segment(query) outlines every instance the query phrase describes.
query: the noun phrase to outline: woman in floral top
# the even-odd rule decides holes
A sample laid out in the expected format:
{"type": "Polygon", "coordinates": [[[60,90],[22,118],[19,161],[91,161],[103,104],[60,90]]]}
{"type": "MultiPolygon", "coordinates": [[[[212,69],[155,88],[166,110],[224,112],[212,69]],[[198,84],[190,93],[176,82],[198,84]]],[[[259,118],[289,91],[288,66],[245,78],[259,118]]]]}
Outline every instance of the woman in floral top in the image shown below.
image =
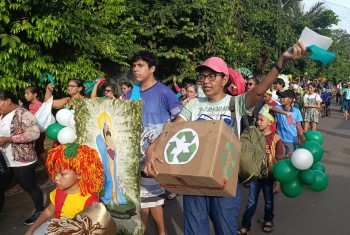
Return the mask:
{"type": "Polygon", "coordinates": [[[308,86],[308,93],[304,95],[304,100],[303,100],[305,112],[304,113],[304,129],[306,133],[309,129],[310,124],[311,122],[311,130],[316,130],[317,125],[319,121],[319,111],[321,107],[321,104],[320,106],[322,100],[319,94],[315,92],[316,86],[316,84],[312,83],[311,82],[308,86]]]}
{"type": "Polygon", "coordinates": [[[35,169],[37,157],[34,147],[35,140],[39,138],[40,132],[34,115],[27,110],[18,105],[18,99],[11,93],[6,91],[0,90],[0,144],[1,152],[0,157],[4,158],[9,169],[8,173],[0,174],[0,210],[2,209],[4,201],[4,195],[5,191],[10,184],[13,178],[15,178],[16,182],[29,194],[35,205],[35,213],[23,223],[26,225],[31,225],[39,216],[44,209],[43,194],[36,182],[35,173],[35,169]]]}

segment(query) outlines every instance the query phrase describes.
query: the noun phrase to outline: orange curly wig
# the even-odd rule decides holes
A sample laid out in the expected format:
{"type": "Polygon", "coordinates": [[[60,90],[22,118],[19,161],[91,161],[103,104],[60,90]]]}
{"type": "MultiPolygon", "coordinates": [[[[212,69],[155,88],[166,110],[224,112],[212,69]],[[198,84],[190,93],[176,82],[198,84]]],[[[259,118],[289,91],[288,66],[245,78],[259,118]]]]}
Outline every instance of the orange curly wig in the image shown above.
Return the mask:
{"type": "Polygon", "coordinates": [[[103,170],[103,166],[98,153],[96,150],[91,148],[86,145],[79,145],[77,149],[76,156],[66,157],[64,151],[64,150],[71,145],[59,145],[49,151],[47,156],[46,165],[48,172],[53,179],[55,176],[55,166],[60,171],[66,169],[70,169],[81,175],[81,178],[78,183],[80,188],[80,192],[83,197],[89,193],[92,194],[97,194],[101,191],[104,181],[103,170]]]}

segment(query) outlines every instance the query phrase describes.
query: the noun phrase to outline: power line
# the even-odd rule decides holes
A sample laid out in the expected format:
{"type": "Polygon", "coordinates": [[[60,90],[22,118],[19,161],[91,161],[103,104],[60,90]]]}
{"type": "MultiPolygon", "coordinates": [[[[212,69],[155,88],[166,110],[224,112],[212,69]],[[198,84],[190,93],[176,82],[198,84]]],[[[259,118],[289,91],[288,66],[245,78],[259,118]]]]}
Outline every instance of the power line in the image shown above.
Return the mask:
{"type": "MultiPolygon", "coordinates": [[[[348,29],[350,32],[350,24],[349,17],[348,17],[350,14],[350,7],[348,7],[338,4],[327,1],[322,1],[322,2],[333,5],[333,7],[325,5],[328,8],[334,11],[340,20],[341,24],[345,25],[342,27],[338,25],[336,25],[340,28],[348,29]],[[334,9],[331,9],[332,8],[334,9]],[[347,17],[344,17],[345,16],[347,17]]],[[[320,2],[317,0],[304,0],[304,2],[308,2],[313,4],[320,2]]]]}
{"type": "Polygon", "coordinates": [[[326,1],[324,1],[324,2],[340,7],[345,8],[349,10],[350,10],[350,7],[343,6],[338,4],[326,1]]]}

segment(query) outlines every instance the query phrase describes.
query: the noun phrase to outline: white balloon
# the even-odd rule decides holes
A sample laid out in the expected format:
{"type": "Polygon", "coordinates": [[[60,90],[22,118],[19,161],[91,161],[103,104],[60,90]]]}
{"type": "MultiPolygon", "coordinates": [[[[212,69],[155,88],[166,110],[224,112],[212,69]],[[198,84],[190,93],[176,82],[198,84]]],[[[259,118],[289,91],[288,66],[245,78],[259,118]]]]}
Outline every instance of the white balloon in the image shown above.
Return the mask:
{"type": "Polygon", "coordinates": [[[310,168],[313,163],[313,158],[312,154],[309,150],[301,148],[299,148],[293,152],[291,157],[291,161],[294,166],[295,167],[300,170],[305,170],[309,168],[310,168]]]}
{"type": "Polygon", "coordinates": [[[56,115],[56,119],[58,123],[64,126],[68,126],[68,124],[69,118],[74,114],[70,111],[72,110],[64,109],[62,109],[58,111],[56,115]]]}
{"type": "Polygon", "coordinates": [[[58,134],[57,139],[61,144],[70,144],[74,142],[76,138],[76,137],[75,133],[73,129],[69,127],[65,127],[61,129],[58,134]]]}
{"type": "Polygon", "coordinates": [[[69,118],[68,123],[68,127],[73,128],[71,129],[75,130],[75,126],[74,115],[73,115],[69,118]]]}

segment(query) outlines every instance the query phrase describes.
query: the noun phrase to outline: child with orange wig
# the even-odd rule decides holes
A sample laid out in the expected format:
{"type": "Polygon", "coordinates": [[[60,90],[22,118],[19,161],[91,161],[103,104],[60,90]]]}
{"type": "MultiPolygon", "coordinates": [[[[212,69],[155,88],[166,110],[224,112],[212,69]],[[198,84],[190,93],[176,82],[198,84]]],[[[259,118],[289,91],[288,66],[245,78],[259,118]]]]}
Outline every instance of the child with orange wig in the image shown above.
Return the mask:
{"type": "Polygon", "coordinates": [[[42,213],[32,226],[27,230],[26,235],[37,234],[42,234],[46,231],[47,225],[45,222],[53,216],[58,219],[63,218],[72,218],[78,213],[93,203],[100,201],[96,195],[101,191],[104,182],[103,173],[103,166],[97,151],[85,145],[72,144],[70,145],[60,145],[49,151],[46,163],[46,166],[50,175],[53,179],[56,185],[56,189],[50,193],[50,204],[42,213]]]}

